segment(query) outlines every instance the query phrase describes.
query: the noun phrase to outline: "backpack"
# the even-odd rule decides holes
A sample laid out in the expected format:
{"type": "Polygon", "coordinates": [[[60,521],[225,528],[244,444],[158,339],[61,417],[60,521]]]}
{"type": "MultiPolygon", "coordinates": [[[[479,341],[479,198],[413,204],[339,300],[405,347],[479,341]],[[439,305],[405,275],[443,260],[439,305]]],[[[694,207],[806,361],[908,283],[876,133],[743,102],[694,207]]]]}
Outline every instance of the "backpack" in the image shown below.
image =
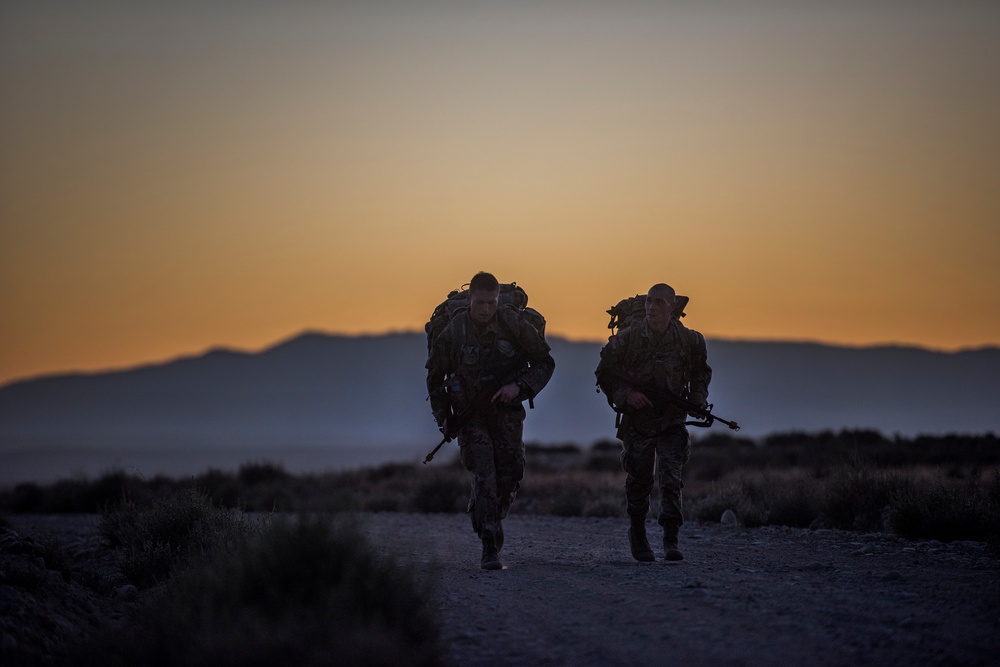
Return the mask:
{"type": "MultiPolygon", "coordinates": [[[[514,282],[507,284],[501,283],[497,316],[502,326],[516,334],[516,320],[521,319],[530,325],[544,341],[546,320],[537,310],[527,307],[528,297],[525,291],[514,282]]],[[[425,326],[427,336],[428,354],[431,354],[437,338],[455,316],[468,309],[468,287],[464,285],[462,290],[454,290],[449,293],[447,299],[436,307],[425,326]]],[[[534,409],[533,398],[528,398],[529,408],[534,409]]]]}
{"type": "MultiPolygon", "coordinates": [[[[528,297],[525,291],[515,283],[500,284],[499,304],[497,314],[501,322],[510,327],[509,316],[512,314],[528,323],[544,340],[546,322],[544,318],[537,310],[527,307],[528,297]]],[[[463,289],[451,291],[446,299],[435,308],[425,326],[427,336],[428,352],[430,354],[437,338],[451,320],[459,313],[468,309],[468,287],[463,285],[463,289]]]]}
{"type": "MultiPolygon", "coordinates": [[[[636,322],[641,321],[645,316],[645,306],[646,294],[641,294],[623,299],[614,306],[606,311],[611,317],[608,327],[612,332],[612,336],[636,322]]],[[[598,393],[604,393],[610,406],[619,414],[616,418],[616,429],[620,424],[620,408],[614,404],[612,396],[602,377],[598,376],[596,384],[598,393]]],[[[690,300],[688,296],[675,295],[676,306],[671,319],[678,320],[685,316],[684,309],[690,300]]]]}
{"type": "MultiPolygon", "coordinates": [[[[606,311],[611,317],[608,327],[612,331],[612,335],[645,317],[645,303],[646,295],[642,294],[623,299],[610,309],[606,311]]],[[[687,296],[675,295],[676,305],[673,318],[678,319],[685,316],[684,309],[687,305],[689,300],[687,296]]]]}

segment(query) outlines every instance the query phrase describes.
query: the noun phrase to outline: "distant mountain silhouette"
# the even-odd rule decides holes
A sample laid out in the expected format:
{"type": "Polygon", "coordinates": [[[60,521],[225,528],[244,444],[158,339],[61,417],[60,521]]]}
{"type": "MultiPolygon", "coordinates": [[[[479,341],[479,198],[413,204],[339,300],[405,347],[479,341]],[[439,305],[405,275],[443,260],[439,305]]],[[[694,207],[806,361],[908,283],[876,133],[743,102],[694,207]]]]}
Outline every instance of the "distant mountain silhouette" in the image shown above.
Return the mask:
{"type": "MultiPolygon", "coordinates": [[[[192,464],[235,465],[254,457],[278,460],[301,453],[299,467],[334,467],[397,458],[420,459],[440,438],[430,416],[424,383],[425,337],[418,333],[355,337],[306,333],[255,354],[217,349],[203,355],[116,372],[52,376],[0,386],[0,457],[7,462],[8,472],[0,475],[2,483],[38,464],[68,455],[73,462],[70,471],[92,473],[131,461],[134,454],[159,455],[160,461],[187,458],[192,464]]],[[[843,348],[816,344],[709,340],[709,361],[715,371],[710,393],[718,414],[743,424],[740,436],[757,437],[780,431],[870,428],[891,435],[1000,432],[1000,348],[944,353],[904,347],[843,348]]],[[[602,395],[595,392],[593,372],[602,344],[573,342],[550,337],[557,368],[549,387],[537,398],[526,422],[525,439],[548,444],[574,442],[585,446],[614,436],[614,416],[602,395]]],[[[158,473],[166,464],[152,463],[149,472],[158,473]]],[[[717,424],[712,431],[732,433],[717,424]]]]}

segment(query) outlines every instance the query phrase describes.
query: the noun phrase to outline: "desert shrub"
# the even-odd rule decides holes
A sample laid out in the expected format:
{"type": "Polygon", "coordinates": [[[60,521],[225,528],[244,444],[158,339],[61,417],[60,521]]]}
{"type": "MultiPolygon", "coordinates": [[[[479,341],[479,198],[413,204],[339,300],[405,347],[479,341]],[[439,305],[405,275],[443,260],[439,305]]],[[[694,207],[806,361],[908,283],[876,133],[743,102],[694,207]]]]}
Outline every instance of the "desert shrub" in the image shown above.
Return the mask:
{"type": "Polygon", "coordinates": [[[728,452],[717,449],[704,450],[699,448],[685,467],[685,478],[691,481],[715,481],[720,479],[737,468],[738,464],[728,452]]]}
{"type": "Polygon", "coordinates": [[[145,505],[126,503],[102,515],[99,526],[100,534],[114,547],[118,549],[118,564],[124,576],[138,587],[150,587],[169,577],[178,566],[182,565],[193,549],[204,546],[204,541],[213,529],[218,533],[229,517],[228,511],[213,507],[208,497],[191,488],[145,505]]]}
{"type": "Polygon", "coordinates": [[[415,470],[415,465],[407,463],[386,463],[373,468],[365,468],[361,470],[363,480],[370,483],[385,482],[386,480],[397,479],[401,477],[407,477],[413,474],[415,470]]]}
{"type": "Polygon", "coordinates": [[[726,509],[733,510],[742,526],[781,525],[795,527],[821,526],[856,531],[891,531],[909,539],[974,540],[1000,545],[1000,472],[987,481],[949,478],[942,470],[936,478],[925,479],[876,468],[858,461],[831,471],[829,475],[820,479],[804,474],[797,476],[769,474],[742,477],[727,484],[713,487],[706,493],[687,502],[685,516],[701,521],[718,522],[726,509]]]}
{"type": "Polygon", "coordinates": [[[45,513],[78,513],[85,512],[84,497],[88,483],[86,479],[80,478],[58,480],[46,489],[37,511],[45,513]]]}
{"type": "Polygon", "coordinates": [[[287,481],[290,476],[281,465],[267,462],[251,462],[243,465],[238,469],[237,476],[240,483],[246,486],[254,486],[262,484],[273,484],[287,481]]]}
{"type": "Polygon", "coordinates": [[[894,499],[889,511],[888,521],[893,532],[909,539],[935,539],[946,542],[957,540],[971,540],[994,542],[1000,538],[1000,473],[995,473],[989,481],[979,484],[974,481],[963,481],[950,479],[917,481],[902,490],[894,499]]]}
{"type": "Polygon", "coordinates": [[[886,523],[889,508],[894,498],[906,492],[911,479],[896,473],[877,469],[854,462],[835,471],[825,482],[818,506],[823,522],[833,528],[861,531],[882,531],[887,529],[886,523]]]}
{"type": "Polygon", "coordinates": [[[795,527],[809,527],[816,518],[816,484],[807,479],[800,478],[789,480],[779,480],[775,482],[773,494],[767,502],[767,525],[781,525],[795,527]]]}
{"type": "Polygon", "coordinates": [[[405,501],[398,495],[382,494],[369,496],[365,501],[363,505],[364,510],[371,512],[401,512],[405,501]]]}
{"type": "Polygon", "coordinates": [[[616,472],[622,469],[620,460],[617,456],[613,457],[604,455],[598,455],[591,453],[584,461],[582,469],[588,472],[616,472]]]}
{"type": "Polygon", "coordinates": [[[86,485],[82,490],[80,502],[81,508],[86,512],[97,512],[123,503],[128,497],[142,486],[140,480],[131,478],[124,471],[117,470],[106,473],[91,483],[86,485]]]}
{"type": "Polygon", "coordinates": [[[605,516],[602,512],[611,512],[615,508],[613,516],[620,516],[623,494],[620,477],[604,473],[586,473],[579,471],[561,472],[526,476],[512,511],[534,514],[548,514],[565,517],[578,516],[605,516]]]}
{"type": "Polygon", "coordinates": [[[314,665],[441,665],[439,632],[431,605],[432,593],[429,581],[378,553],[356,525],[332,522],[327,518],[301,517],[297,520],[272,520],[245,526],[241,532],[217,536],[157,593],[146,599],[133,623],[113,641],[96,642],[77,664],[125,665],[140,664],[269,666],[275,664],[314,665]]]}
{"type": "Polygon", "coordinates": [[[102,515],[99,530],[112,546],[128,548],[148,542],[182,544],[190,537],[196,523],[211,511],[211,504],[206,496],[190,489],[184,492],[171,495],[157,502],[144,505],[127,503],[102,515]]]}
{"type": "Polygon", "coordinates": [[[620,442],[609,440],[599,440],[592,445],[584,461],[582,469],[589,472],[617,472],[621,471],[621,456],[622,447],[620,442]]]}
{"type": "Polygon", "coordinates": [[[588,501],[588,493],[585,489],[577,485],[572,485],[560,489],[549,498],[548,510],[546,513],[562,517],[578,517],[583,515],[584,508],[588,501]]]}
{"type": "Polygon", "coordinates": [[[578,467],[584,459],[584,452],[579,446],[573,443],[566,443],[547,445],[543,445],[536,443],[525,443],[525,454],[527,469],[537,473],[552,473],[578,467]]]}
{"type": "Polygon", "coordinates": [[[206,472],[195,477],[193,481],[194,486],[209,497],[215,505],[230,507],[238,507],[241,492],[239,484],[234,475],[210,467],[206,472]]]}
{"type": "Polygon", "coordinates": [[[765,474],[755,478],[743,477],[736,481],[712,490],[709,494],[690,504],[689,515],[697,520],[719,522],[725,510],[732,509],[742,526],[757,527],[765,525],[783,525],[795,527],[808,527],[816,518],[816,495],[815,484],[808,479],[798,478],[789,479],[778,475],[765,474]]]}
{"type": "Polygon", "coordinates": [[[290,492],[291,482],[281,483],[270,482],[256,484],[243,490],[238,506],[234,506],[249,512],[262,512],[287,511],[296,509],[296,500],[290,492]]]}
{"type": "Polygon", "coordinates": [[[464,511],[468,494],[468,484],[461,471],[445,468],[434,472],[417,482],[412,502],[415,510],[424,513],[452,513],[464,511]]]}
{"type": "Polygon", "coordinates": [[[697,520],[719,522],[723,513],[728,509],[735,512],[741,524],[746,527],[757,527],[770,523],[769,497],[767,488],[757,482],[742,478],[738,480],[715,489],[696,501],[687,503],[685,513],[697,520]]]}
{"type": "Polygon", "coordinates": [[[325,493],[321,494],[315,504],[315,509],[330,512],[336,512],[357,511],[360,507],[354,493],[349,489],[336,487],[326,488],[325,493]]]}
{"type": "Polygon", "coordinates": [[[14,512],[35,512],[39,511],[42,505],[45,493],[41,485],[31,482],[16,484],[12,491],[5,493],[5,499],[4,506],[14,512]]]}
{"type": "Polygon", "coordinates": [[[704,496],[694,500],[685,501],[685,515],[696,520],[706,522],[719,522],[723,513],[729,508],[741,516],[742,494],[739,484],[734,482],[720,487],[714,487],[704,496]]]}
{"type": "Polygon", "coordinates": [[[112,470],[92,481],[82,477],[60,480],[45,486],[32,482],[18,484],[11,489],[0,494],[0,506],[15,512],[36,513],[96,513],[123,502],[129,496],[142,492],[144,485],[140,477],[129,475],[119,470],[112,470]]]}

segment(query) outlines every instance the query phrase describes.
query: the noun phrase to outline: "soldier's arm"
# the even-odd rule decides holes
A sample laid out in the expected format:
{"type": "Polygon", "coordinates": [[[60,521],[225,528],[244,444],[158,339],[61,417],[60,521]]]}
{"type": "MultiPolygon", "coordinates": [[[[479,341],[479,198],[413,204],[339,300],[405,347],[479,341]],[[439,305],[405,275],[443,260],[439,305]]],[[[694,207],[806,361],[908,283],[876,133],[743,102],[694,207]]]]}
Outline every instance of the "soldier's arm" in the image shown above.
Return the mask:
{"type": "Polygon", "coordinates": [[[625,380],[626,372],[624,365],[625,331],[622,331],[610,337],[608,342],[601,351],[601,358],[595,373],[599,385],[606,395],[610,397],[615,406],[621,407],[626,404],[628,394],[631,388],[625,380]]]}
{"type": "Polygon", "coordinates": [[[529,363],[529,368],[517,377],[521,388],[521,398],[533,398],[545,387],[554,373],[555,363],[548,344],[530,325],[522,322],[520,328],[520,343],[529,363]]]}
{"type": "Polygon", "coordinates": [[[703,406],[707,404],[710,383],[713,371],[707,362],[707,348],[704,337],[698,332],[692,330],[692,343],[691,376],[688,395],[688,399],[703,406]]]}
{"type": "Polygon", "coordinates": [[[426,384],[428,392],[428,396],[433,416],[438,426],[443,426],[450,413],[451,406],[445,387],[445,378],[450,369],[450,362],[446,351],[450,349],[450,344],[446,335],[442,333],[438,338],[435,345],[431,350],[425,365],[427,371],[426,384]]]}

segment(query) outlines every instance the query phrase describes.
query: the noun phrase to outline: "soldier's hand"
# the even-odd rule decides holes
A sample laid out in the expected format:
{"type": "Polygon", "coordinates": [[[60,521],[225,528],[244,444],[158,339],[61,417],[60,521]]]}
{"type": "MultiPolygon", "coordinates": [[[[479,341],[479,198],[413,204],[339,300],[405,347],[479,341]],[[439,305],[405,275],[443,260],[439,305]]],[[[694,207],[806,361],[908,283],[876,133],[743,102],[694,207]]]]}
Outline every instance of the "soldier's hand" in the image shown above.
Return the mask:
{"type": "Polygon", "coordinates": [[[448,420],[446,417],[439,426],[439,430],[443,435],[447,435],[448,431],[448,420]]]}
{"type": "Polygon", "coordinates": [[[708,404],[706,400],[691,400],[697,407],[699,411],[693,412],[689,412],[688,414],[693,417],[700,418],[704,417],[704,413],[708,410],[708,404]]]}
{"type": "Polygon", "coordinates": [[[508,383],[500,388],[494,395],[491,400],[494,402],[508,403],[515,399],[520,392],[520,388],[514,383],[508,383]]]}
{"type": "Polygon", "coordinates": [[[652,403],[644,393],[636,390],[630,390],[626,396],[626,402],[633,410],[640,410],[647,407],[653,407],[652,403]]]}

